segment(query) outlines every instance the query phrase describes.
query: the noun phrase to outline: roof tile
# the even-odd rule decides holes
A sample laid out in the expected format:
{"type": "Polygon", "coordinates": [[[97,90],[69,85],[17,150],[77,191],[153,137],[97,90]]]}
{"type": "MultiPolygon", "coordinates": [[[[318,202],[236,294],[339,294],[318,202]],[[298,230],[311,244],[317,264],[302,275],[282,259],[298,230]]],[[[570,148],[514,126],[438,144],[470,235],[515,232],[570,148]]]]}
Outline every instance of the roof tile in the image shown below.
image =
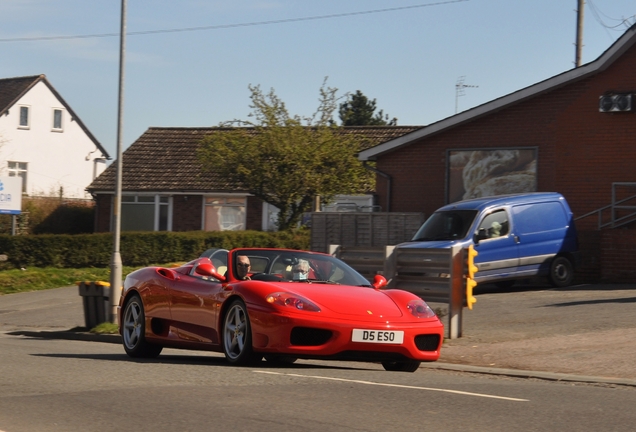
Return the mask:
{"type": "MultiPolygon", "coordinates": [[[[123,154],[122,190],[127,191],[218,192],[237,192],[246,191],[239,185],[233,184],[215,173],[202,171],[201,164],[197,158],[197,150],[202,139],[209,135],[227,132],[235,128],[212,127],[206,128],[174,128],[152,127],[137,139],[123,154]]],[[[417,130],[424,126],[356,126],[343,128],[344,133],[362,135],[366,138],[364,147],[368,148],[417,130]]],[[[87,190],[93,193],[114,191],[116,178],[116,161],[90,184],[87,190]]]]}

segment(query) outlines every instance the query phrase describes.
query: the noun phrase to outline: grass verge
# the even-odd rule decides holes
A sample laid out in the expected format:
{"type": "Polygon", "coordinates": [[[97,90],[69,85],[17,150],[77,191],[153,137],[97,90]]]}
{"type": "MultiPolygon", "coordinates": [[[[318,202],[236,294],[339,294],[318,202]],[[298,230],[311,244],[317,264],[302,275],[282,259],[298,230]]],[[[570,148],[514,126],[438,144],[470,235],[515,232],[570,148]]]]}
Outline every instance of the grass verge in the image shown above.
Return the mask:
{"type": "MultiPolygon", "coordinates": [[[[71,269],[49,268],[29,268],[25,269],[15,269],[0,271],[0,295],[23,292],[43,290],[68,286],[75,285],[77,281],[101,281],[108,282],[110,279],[110,268],[93,268],[71,269]]],[[[123,277],[137,268],[123,267],[122,272],[123,277]]]]}

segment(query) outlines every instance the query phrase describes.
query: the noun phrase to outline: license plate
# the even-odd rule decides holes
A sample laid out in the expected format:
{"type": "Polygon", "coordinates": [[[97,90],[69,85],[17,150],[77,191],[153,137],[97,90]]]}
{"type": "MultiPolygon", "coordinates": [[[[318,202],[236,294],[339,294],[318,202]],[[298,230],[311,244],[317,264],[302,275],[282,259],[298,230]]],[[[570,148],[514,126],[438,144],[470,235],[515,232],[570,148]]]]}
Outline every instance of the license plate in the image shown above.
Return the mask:
{"type": "Polygon", "coordinates": [[[403,344],[404,332],[402,331],[371,330],[354,329],[352,335],[352,341],[355,342],[388,344],[403,344]]]}

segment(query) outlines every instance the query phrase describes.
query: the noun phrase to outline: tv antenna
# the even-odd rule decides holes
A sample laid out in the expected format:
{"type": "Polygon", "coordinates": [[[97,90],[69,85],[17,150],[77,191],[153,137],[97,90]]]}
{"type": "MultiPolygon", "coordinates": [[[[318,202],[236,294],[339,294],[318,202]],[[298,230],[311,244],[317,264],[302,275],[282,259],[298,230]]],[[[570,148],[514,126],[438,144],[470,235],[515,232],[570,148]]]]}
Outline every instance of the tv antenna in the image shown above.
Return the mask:
{"type": "Polygon", "coordinates": [[[466,76],[460,76],[457,81],[455,86],[456,88],[455,112],[457,115],[458,109],[458,99],[459,97],[464,95],[465,93],[465,89],[468,88],[476,88],[479,86],[473,85],[468,85],[464,83],[465,77],[466,76]]]}

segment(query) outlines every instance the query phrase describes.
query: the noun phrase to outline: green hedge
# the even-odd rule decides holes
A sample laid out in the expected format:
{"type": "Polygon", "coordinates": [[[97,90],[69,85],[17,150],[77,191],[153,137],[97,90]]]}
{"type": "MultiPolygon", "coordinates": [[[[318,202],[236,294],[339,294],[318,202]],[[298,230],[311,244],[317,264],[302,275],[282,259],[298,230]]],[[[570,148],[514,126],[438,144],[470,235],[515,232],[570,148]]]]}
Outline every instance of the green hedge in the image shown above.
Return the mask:
{"type": "MultiPolygon", "coordinates": [[[[291,232],[234,231],[212,232],[124,232],[120,238],[120,253],[123,266],[145,266],[153,264],[189,261],[197,257],[206,250],[215,247],[229,249],[236,247],[275,247],[295,249],[310,249],[310,230],[302,229],[291,232]]],[[[113,233],[100,233],[98,234],[60,235],[49,234],[20,236],[0,235],[0,254],[7,255],[7,261],[0,263],[1,269],[32,267],[80,268],[91,267],[109,267],[112,259],[113,249],[113,233]]]]}

